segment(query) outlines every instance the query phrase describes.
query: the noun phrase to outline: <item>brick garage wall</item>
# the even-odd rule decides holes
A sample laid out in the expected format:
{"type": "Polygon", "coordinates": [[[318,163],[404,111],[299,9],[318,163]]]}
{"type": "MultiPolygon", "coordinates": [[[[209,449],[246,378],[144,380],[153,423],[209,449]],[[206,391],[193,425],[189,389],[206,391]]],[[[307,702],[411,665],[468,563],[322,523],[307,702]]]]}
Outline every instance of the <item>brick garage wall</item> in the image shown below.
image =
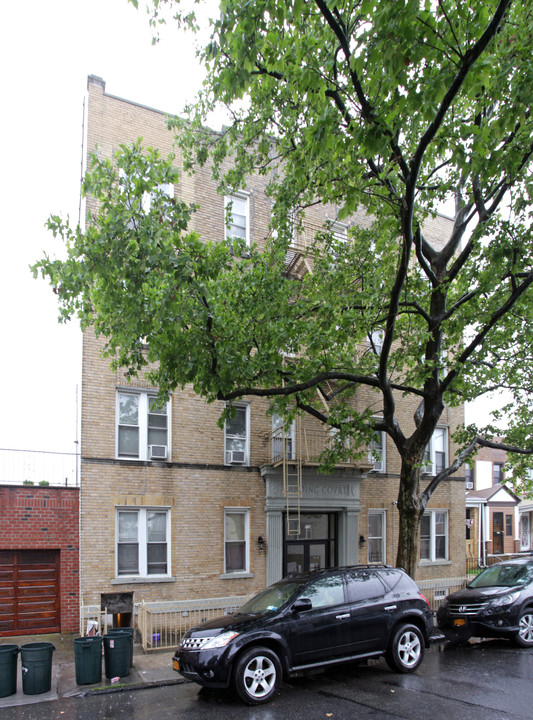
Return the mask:
{"type": "Polygon", "coordinates": [[[0,550],[58,550],[60,555],[60,614],[62,632],[77,632],[79,628],[79,490],[75,488],[20,486],[0,486],[0,526],[2,530],[0,538],[0,550]]]}

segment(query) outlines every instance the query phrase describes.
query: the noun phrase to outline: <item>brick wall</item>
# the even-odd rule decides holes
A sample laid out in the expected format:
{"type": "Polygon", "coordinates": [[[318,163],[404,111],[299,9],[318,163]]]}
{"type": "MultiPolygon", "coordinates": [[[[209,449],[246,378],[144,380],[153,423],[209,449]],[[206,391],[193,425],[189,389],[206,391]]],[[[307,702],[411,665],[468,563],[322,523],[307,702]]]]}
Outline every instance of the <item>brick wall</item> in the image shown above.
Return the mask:
{"type": "Polygon", "coordinates": [[[62,632],[77,632],[79,624],[79,490],[75,488],[24,486],[0,486],[0,550],[58,550],[60,555],[60,607],[62,632]]]}

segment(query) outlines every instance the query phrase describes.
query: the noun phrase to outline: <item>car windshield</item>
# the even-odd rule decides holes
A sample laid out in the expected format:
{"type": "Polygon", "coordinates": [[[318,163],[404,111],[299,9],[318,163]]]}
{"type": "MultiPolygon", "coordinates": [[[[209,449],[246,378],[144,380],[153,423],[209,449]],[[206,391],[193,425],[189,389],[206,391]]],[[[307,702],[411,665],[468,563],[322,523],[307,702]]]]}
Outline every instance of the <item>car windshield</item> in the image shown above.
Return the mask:
{"type": "Polygon", "coordinates": [[[475,578],[469,585],[469,587],[476,588],[496,586],[501,587],[508,587],[524,585],[533,580],[533,564],[518,565],[510,563],[508,564],[501,564],[495,565],[486,569],[475,578]]]}
{"type": "Polygon", "coordinates": [[[259,614],[277,610],[289,600],[302,586],[302,582],[290,581],[280,582],[268,587],[241,606],[236,614],[259,614]]]}

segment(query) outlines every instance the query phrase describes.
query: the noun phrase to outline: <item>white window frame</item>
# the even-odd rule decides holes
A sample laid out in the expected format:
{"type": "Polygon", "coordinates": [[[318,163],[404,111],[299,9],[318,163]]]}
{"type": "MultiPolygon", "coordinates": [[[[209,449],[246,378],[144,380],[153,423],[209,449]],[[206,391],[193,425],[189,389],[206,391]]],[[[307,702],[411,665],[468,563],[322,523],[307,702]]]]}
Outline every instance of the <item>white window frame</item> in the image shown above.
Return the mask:
{"type": "Polygon", "coordinates": [[[250,507],[224,507],[224,546],[223,550],[224,558],[224,575],[232,577],[246,575],[250,573],[250,507]],[[233,542],[227,538],[227,519],[228,515],[240,515],[244,516],[244,539],[234,542],[244,542],[245,548],[244,556],[245,562],[244,568],[234,570],[228,569],[226,551],[228,543],[233,542]]]}
{"type": "Polygon", "coordinates": [[[521,513],[520,516],[519,526],[520,542],[520,550],[522,551],[531,550],[531,538],[530,529],[531,521],[529,513],[521,513]]]}
{"type": "Polygon", "coordinates": [[[296,446],[296,439],[295,422],[293,419],[287,431],[285,428],[284,418],[277,413],[272,413],[272,436],[273,450],[272,455],[274,460],[279,456],[280,460],[284,456],[289,460],[294,460],[296,456],[295,450],[296,446]]]}
{"type": "Polygon", "coordinates": [[[250,193],[243,191],[238,191],[224,197],[225,221],[225,236],[226,240],[230,240],[235,237],[240,237],[231,234],[231,229],[236,224],[232,222],[233,216],[233,203],[236,201],[245,203],[244,211],[245,210],[244,218],[245,222],[245,241],[247,246],[250,247],[250,193]]]}
{"type": "Polygon", "coordinates": [[[437,508],[424,511],[424,517],[429,517],[429,550],[428,557],[422,557],[422,526],[420,529],[420,564],[449,562],[449,544],[450,540],[449,533],[449,513],[448,509],[437,508]],[[444,557],[436,557],[436,543],[437,537],[445,537],[445,548],[444,557]],[[444,515],[444,524],[445,526],[444,533],[436,533],[437,519],[440,514],[444,515]]]}
{"type": "Polygon", "coordinates": [[[243,462],[234,462],[230,460],[229,453],[233,451],[228,448],[228,440],[235,438],[240,439],[240,436],[234,435],[230,435],[227,431],[227,420],[224,425],[224,464],[228,466],[249,466],[250,462],[250,405],[247,403],[233,403],[233,407],[237,410],[245,410],[245,426],[244,453],[245,457],[243,462]]]}
{"type": "Polygon", "coordinates": [[[386,442],[387,434],[383,431],[375,431],[375,436],[380,436],[381,439],[380,458],[375,449],[376,445],[375,441],[371,442],[368,455],[369,462],[373,464],[372,472],[378,472],[382,473],[386,472],[386,442]]]}
{"type": "Polygon", "coordinates": [[[117,506],[115,510],[115,576],[117,581],[124,582],[131,578],[138,581],[141,579],[148,582],[171,578],[171,509],[166,506],[148,506],[144,507],[132,506],[117,506]],[[166,513],[166,524],[167,572],[148,574],[148,552],[147,519],[149,512],[166,513]],[[119,530],[119,519],[120,513],[137,513],[137,527],[138,533],[137,537],[138,551],[138,572],[129,574],[119,574],[119,547],[120,543],[119,530]]]}
{"type": "Polygon", "coordinates": [[[443,465],[444,469],[448,467],[449,449],[449,438],[447,426],[437,426],[428,445],[425,450],[423,466],[422,467],[422,471],[427,474],[434,475],[436,474],[436,467],[437,453],[442,452],[443,451],[437,449],[439,433],[442,433],[444,450],[443,449],[444,457],[443,465]]]}
{"type": "Polygon", "coordinates": [[[386,563],[386,510],[382,509],[368,509],[368,523],[367,552],[367,559],[369,564],[374,563],[386,563]],[[370,516],[381,516],[382,532],[381,536],[372,536],[370,533],[370,516]],[[370,552],[371,540],[379,540],[381,547],[381,560],[370,560],[370,552]]]}
{"type": "Polygon", "coordinates": [[[149,445],[148,441],[149,435],[149,400],[153,399],[157,396],[157,392],[138,389],[126,388],[117,388],[116,395],[116,419],[115,426],[116,444],[115,455],[117,459],[137,461],[151,461],[155,462],[160,461],[166,462],[170,460],[171,455],[170,451],[171,447],[171,401],[166,402],[164,406],[166,413],[167,422],[166,433],[166,446],[167,450],[165,458],[149,458],[149,445]],[[127,424],[120,424],[120,399],[121,395],[137,396],[138,400],[138,425],[133,427],[138,427],[138,451],[137,455],[132,454],[120,453],[120,446],[119,439],[120,427],[127,424]]]}

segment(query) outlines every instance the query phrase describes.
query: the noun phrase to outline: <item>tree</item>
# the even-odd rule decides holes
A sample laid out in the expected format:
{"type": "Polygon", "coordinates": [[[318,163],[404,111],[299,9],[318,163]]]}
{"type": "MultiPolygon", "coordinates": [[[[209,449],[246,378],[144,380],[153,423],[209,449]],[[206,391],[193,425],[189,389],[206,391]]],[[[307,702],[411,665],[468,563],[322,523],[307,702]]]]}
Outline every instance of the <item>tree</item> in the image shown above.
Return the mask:
{"type": "MultiPolygon", "coordinates": [[[[76,313],[105,337],[117,363],[136,372],[148,362],[158,361],[151,377],[163,395],[188,382],[205,398],[232,400],[245,395],[269,397],[280,414],[308,413],[337,429],[335,449],[323,461],[328,466],[344,452],[366,447],[375,431],[386,431],[402,457],[398,506],[400,522],[397,562],[415,576],[420,520],[431,494],[482,444],[511,450],[524,476],[533,448],[533,415],[529,401],[533,365],[531,193],[533,65],[531,61],[532,6],[510,0],[426,1],[410,0],[224,0],[201,58],[208,70],[205,85],[186,120],[171,121],[190,170],[209,162],[222,190],[243,187],[252,173],[267,174],[272,202],[272,237],[266,249],[247,249],[234,242],[210,244],[185,229],[192,209],[157,192],[149,211],[142,212],[145,194],[172,178],[172,163],[138,146],[122,149],[114,165],[94,159],[84,190],[98,199],[100,209],[85,232],[54,216],[48,225],[67,242],[66,261],[44,258],[35,265],[57,290],[63,319],[76,313]],[[501,387],[511,392],[509,429],[467,427],[460,432],[461,450],[453,462],[422,486],[421,473],[425,451],[446,404],[458,405],[501,387]],[[337,206],[340,221],[364,210],[372,225],[350,228],[350,243],[339,243],[328,227],[318,234],[313,250],[313,272],[294,278],[283,272],[294,220],[317,201],[337,206]],[[449,235],[437,246],[422,229],[449,196],[456,200],[449,235]],[[229,111],[230,124],[217,134],[206,129],[206,118],[220,104],[229,111]],[[402,426],[397,412],[400,395],[414,404],[413,422],[402,426]],[[372,392],[372,405],[353,402],[362,387],[372,392]],[[148,338],[148,353],[142,351],[141,337],[148,338]],[[382,348],[372,341],[381,332],[382,348]]],[[[166,9],[172,9],[178,22],[195,28],[193,9],[173,0],[153,0],[153,24],[160,22],[166,9]]]]}

